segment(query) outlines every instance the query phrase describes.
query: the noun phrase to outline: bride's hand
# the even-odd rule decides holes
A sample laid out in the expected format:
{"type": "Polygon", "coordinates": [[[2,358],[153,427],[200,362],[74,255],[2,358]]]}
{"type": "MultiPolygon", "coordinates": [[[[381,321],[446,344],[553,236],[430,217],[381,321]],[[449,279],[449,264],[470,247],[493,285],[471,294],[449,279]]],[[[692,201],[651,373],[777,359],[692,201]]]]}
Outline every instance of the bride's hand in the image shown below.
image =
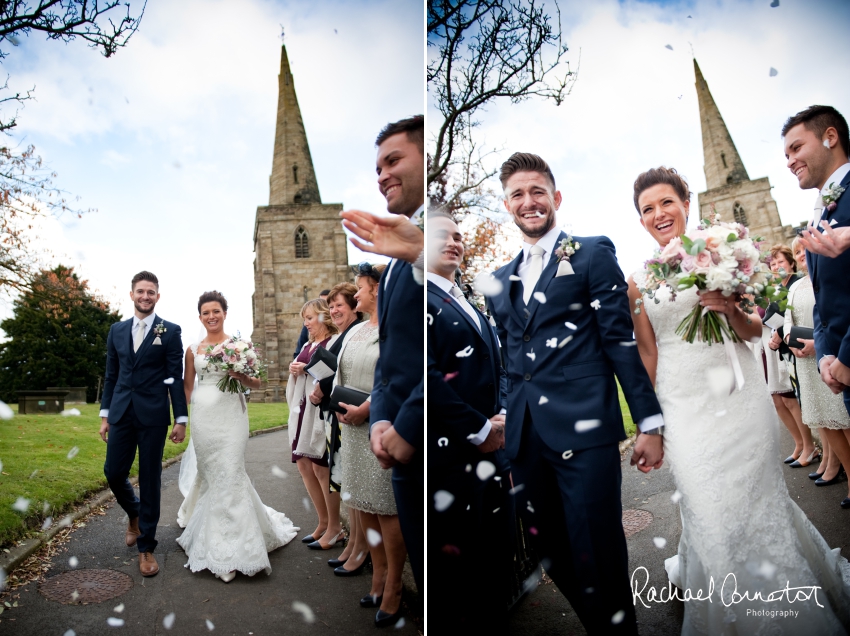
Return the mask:
{"type": "Polygon", "coordinates": [[[737,296],[733,294],[727,297],[720,291],[699,291],[700,304],[712,311],[725,314],[730,317],[738,310],[737,305],[737,296]]]}

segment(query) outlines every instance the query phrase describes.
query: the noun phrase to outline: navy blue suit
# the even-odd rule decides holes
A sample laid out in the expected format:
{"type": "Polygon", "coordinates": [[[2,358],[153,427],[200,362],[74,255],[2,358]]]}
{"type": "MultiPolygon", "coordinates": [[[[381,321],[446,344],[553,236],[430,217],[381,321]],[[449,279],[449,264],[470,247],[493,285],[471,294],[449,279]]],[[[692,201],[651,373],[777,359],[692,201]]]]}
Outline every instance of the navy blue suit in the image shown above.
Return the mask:
{"type": "Polygon", "coordinates": [[[169,398],[175,418],[188,415],[183,383],[183,354],[180,326],[152,315],[154,321],[137,352],[133,351],[132,318],[112,325],[107,340],[107,363],[101,409],[108,409],[109,429],[104,473],[118,502],[131,519],[138,517],[141,534],[136,541],[140,552],[153,552],[157,544],[155,537],[160,508],[161,462],[170,419],[169,398]],[[136,498],[128,476],[138,447],[139,457],[139,479],[140,497],[136,498]],[[156,327],[161,324],[166,330],[159,338],[161,344],[156,344],[156,327]],[[164,383],[169,378],[174,381],[169,384],[164,383]]]}
{"type": "Polygon", "coordinates": [[[499,346],[495,331],[485,317],[476,310],[480,330],[458,303],[430,280],[427,285],[428,336],[427,340],[428,360],[428,502],[435,502],[434,494],[441,490],[451,493],[454,499],[446,509],[429,512],[429,588],[469,609],[458,614],[450,611],[432,613],[429,619],[430,630],[457,629],[462,625],[479,630],[497,629],[503,625],[507,608],[510,575],[513,569],[512,537],[515,527],[513,502],[510,494],[510,467],[502,449],[483,454],[468,438],[478,434],[489,418],[506,406],[499,346]],[[494,476],[482,482],[475,471],[481,461],[490,462],[497,467],[494,476]],[[472,348],[471,355],[458,357],[468,347],[472,348]]]}
{"type": "MultiPolygon", "coordinates": [[[[533,297],[524,305],[522,283],[509,278],[516,275],[523,253],[494,274],[504,285],[503,293],[488,299],[502,345],[508,377],[506,443],[515,485],[523,484],[518,504],[528,527],[536,529],[535,541],[538,554],[547,562],[549,574],[568,599],[589,633],[636,633],[634,610],[629,587],[628,558],[622,523],[620,456],[617,443],[625,438],[615,376],[619,379],[635,423],[662,411],[635,345],[626,282],[616,260],[614,245],[607,237],[573,237],[581,246],[570,259],[574,274],[556,277],[558,262],[553,250],[534,290],[545,294],[545,303],[533,297]],[[626,611],[625,620],[612,626],[610,618],[620,610],[626,611]],[[577,421],[587,422],[576,431],[577,421]]],[[[562,232],[556,244],[567,235],[562,232]]]]}
{"type": "MultiPolygon", "coordinates": [[[[815,348],[818,360],[825,355],[835,355],[845,366],[850,366],[850,275],[850,251],[846,251],[835,259],[807,252],[807,261],[816,303],[813,312],[815,348]]],[[[850,172],[839,184],[846,190],[838,200],[836,209],[831,212],[825,210],[823,218],[828,221],[835,221],[834,227],[846,227],[850,225],[850,172]]],[[[844,404],[850,413],[850,388],[844,391],[844,404]]]]}
{"type": "Polygon", "coordinates": [[[393,468],[393,487],[399,515],[399,521],[416,581],[420,590],[424,590],[424,516],[423,512],[424,478],[423,444],[424,440],[424,383],[422,363],[424,348],[424,329],[421,321],[424,291],[422,286],[413,279],[411,264],[398,260],[385,269],[379,282],[377,305],[379,328],[380,356],[376,365],[370,412],[370,422],[374,423],[383,420],[391,422],[398,434],[417,450],[408,464],[396,464],[393,468]]]}

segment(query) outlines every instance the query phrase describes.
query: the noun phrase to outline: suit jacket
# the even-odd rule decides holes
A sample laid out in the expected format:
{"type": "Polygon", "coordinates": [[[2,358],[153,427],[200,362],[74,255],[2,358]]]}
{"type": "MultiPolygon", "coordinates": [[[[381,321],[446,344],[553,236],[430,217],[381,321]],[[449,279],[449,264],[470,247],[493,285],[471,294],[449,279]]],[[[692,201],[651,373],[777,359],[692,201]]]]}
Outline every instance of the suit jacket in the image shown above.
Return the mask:
{"type": "Polygon", "coordinates": [[[481,329],[476,328],[470,316],[447,294],[435,284],[427,282],[428,335],[427,342],[427,371],[429,422],[428,431],[428,467],[461,466],[485,458],[469,440],[468,436],[478,434],[488,419],[506,407],[504,373],[501,363],[499,345],[495,331],[483,314],[476,309],[481,329]],[[456,355],[471,346],[472,352],[467,356],[456,355]]]}
{"type": "Polygon", "coordinates": [[[421,452],[424,439],[424,394],[422,361],[424,349],[424,332],[421,320],[421,310],[423,302],[423,286],[414,281],[411,264],[397,259],[392,266],[385,269],[379,282],[377,305],[379,328],[380,356],[376,365],[369,420],[374,423],[383,420],[390,421],[398,434],[421,452]]]}
{"type": "Polygon", "coordinates": [[[108,417],[109,424],[117,424],[132,402],[137,419],[142,426],[168,426],[170,422],[169,409],[169,394],[175,418],[188,415],[183,383],[183,352],[180,326],[164,320],[154,314],[154,323],[137,351],[133,352],[132,318],[112,325],[107,338],[107,360],[101,408],[109,410],[108,417]],[[160,323],[167,329],[160,337],[161,345],[153,345],[156,336],[155,329],[160,323]],[[171,384],[164,383],[169,378],[174,379],[171,384]]]}
{"type": "MultiPolygon", "coordinates": [[[[626,282],[617,262],[614,246],[606,236],[575,238],[582,245],[570,259],[574,274],[556,277],[558,260],[553,251],[534,290],[545,294],[545,304],[532,297],[526,308],[522,301],[522,283],[508,278],[516,275],[523,253],[494,274],[505,287],[501,294],[488,298],[502,345],[508,377],[508,404],[506,422],[506,449],[511,460],[518,454],[526,409],[530,412],[535,428],[544,442],[556,451],[578,450],[619,441],[625,438],[615,375],[619,380],[635,422],[662,412],[654,390],[635,346],[626,282]],[[599,420],[599,426],[577,433],[574,426],[580,420],[599,420]]],[[[557,242],[567,237],[562,231],[557,242]]]]}
{"type": "MultiPolygon", "coordinates": [[[[818,359],[825,355],[835,355],[845,365],[850,366],[850,275],[850,251],[846,251],[834,259],[807,252],[807,260],[816,304],[813,313],[814,334],[816,353],[818,359]]],[[[846,190],[838,200],[836,209],[831,212],[824,211],[824,220],[837,222],[832,227],[845,227],[850,225],[850,179],[849,172],[839,184],[846,190]]]]}

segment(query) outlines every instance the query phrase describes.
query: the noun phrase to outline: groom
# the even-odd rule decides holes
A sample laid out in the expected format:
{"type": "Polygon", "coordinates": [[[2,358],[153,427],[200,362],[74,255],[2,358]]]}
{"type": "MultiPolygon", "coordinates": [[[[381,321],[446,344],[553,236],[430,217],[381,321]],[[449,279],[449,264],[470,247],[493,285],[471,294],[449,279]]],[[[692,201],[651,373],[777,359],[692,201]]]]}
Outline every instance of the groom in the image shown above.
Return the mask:
{"type": "Polygon", "coordinates": [[[140,554],[139,565],[142,576],[154,576],[159,569],[153,553],[157,544],[155,536],[160,513],[161,462],[169,423],[169,395],[175,419],[171,440],[175,443],[183,442],[188,414],[183,384],[181,327],[155,316],[154,309],[160,297],[157,276],[143,270],[132,278],[131,295],[135,311],[131,319],[114,324],[108,334],[106,371],[100,415],[102,419],[100,434],[107,446],[104,473],[117,501],[130,518],[125,540],[128,546],[137,545],[140,554]],[[128,477],[138,447],[139,459],[139,483],[140,497],[136,497],[128,477]]]}
{"type": "Polygon", "coordinates": [[[613,244],[605,237],[570,237],[555,227],[555,213],[562,199],[546,161],[533,154],[515,153],[502,165],[500,176],[507,208],[524,237],[523,252],[495,273],[504,291],[489,298],[508,372],[506,450],[511,463],[516,503],[548,573],[572,605],[589,634],[637,634],[629,582],[628,557],[622,522],[620,457],[617,443],[625,438],[615,375],[620,382],[632,415],[640,430],[632,459],[644,473],[661,465],[663,420],[660,407],[634,342],[626,282],[618,265],[613,244]]]}

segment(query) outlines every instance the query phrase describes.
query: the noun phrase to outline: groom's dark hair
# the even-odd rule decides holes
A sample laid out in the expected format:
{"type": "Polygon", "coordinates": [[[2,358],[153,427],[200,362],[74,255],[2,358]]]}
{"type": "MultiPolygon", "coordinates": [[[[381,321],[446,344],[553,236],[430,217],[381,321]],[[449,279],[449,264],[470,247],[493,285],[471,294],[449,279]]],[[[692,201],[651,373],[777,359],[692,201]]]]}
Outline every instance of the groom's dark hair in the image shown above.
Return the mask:
{"type": "Polygon", "coordinates": [[[832,127],[836,129],[841,147],[845,156],[850,156],[850,135],[847,122],[843,116],[832,106],[813,105],[791,117],[784,124],[782,130],[782,137],[785,137],[789,130],[797,125],[802,124],[817,137],[821,138],[828,128],[832,127]]]}
{"type": "Polygon", "coordinates": [[[154,283],[158,288],[158,278],[152,273],[148,271],[141,271],[135,275],[132,279],[131,284],[131,291],[135,289],[136,284],[141,281],[146,281],[154,283]]]}
{"type": "Polygon", "coordinates": [[[512,155],[501,166],[499,177],[503,188],[510,177],[517,172],[537,172],[547,177],[550,181],[552,185],[553,191],[556,190],[554,175],[545,160],[536,155],[529,153],[516,152],[512,155]]]}
{"type": "Polygon", "coordinates": [[[380,132],[374,145],[379,146],[388,138],[396,134],[403,132],[407,134],[408,141],[415,144],[420,152],[424,152],[424,115],[418,115],[398,121],[387,124],[380,132]]]}

